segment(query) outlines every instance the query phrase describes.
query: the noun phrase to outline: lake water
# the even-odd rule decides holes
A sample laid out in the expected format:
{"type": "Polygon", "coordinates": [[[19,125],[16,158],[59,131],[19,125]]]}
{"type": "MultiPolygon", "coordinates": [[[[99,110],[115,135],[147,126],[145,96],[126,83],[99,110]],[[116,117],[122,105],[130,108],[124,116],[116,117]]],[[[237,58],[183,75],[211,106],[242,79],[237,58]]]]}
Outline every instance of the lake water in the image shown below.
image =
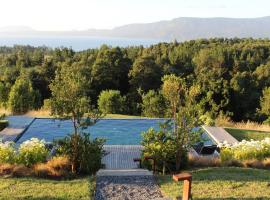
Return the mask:
{"type": "Polygon", "coordinates": [[[116,38],[109,38],[89,37],[0,37],[0,46],[26,45],[30,45],[36,47],[41,46],[45,46],[53,48],[62,47],[71,47],[74,51],[79,51],[91,48],[97,48],[104,44],[115,47],[116,46],[122,47],[143,45],[143,46],[147,47],[153,44],[156,44],[161,41],[149,39],[138,39],[116,38]]]}

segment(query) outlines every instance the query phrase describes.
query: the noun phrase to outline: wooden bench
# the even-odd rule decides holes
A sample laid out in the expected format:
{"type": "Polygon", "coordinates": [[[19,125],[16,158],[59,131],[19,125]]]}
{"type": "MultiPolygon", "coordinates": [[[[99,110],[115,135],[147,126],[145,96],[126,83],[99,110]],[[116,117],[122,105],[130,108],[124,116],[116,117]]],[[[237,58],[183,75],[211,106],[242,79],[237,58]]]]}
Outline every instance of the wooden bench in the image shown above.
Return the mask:
{"type": "Polygon", "coordinates": [[[182,200],[190,200],[191,198],[191,191],[192,175],[189,173],[182,173],[174,175],[173,176],[173,180],[177,182],[182,181],[184,181],[183,189],[183,193],[182,200]]]}

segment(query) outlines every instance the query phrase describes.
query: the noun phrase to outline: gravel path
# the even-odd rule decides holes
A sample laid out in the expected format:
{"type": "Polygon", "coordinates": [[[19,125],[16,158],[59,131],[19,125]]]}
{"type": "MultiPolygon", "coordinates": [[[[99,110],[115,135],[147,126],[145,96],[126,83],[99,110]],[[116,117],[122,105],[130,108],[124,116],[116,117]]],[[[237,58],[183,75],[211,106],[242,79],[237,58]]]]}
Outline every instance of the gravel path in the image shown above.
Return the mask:
{"type": "Polygon", "coordinates": [[[95,199],[98,200],[139,200],[162,199],[162,196],[158,186],[155,181],[154,176],[150,175],[144,175],[136,176],[97,176],[96,183],[96,192],[95,199]]]}

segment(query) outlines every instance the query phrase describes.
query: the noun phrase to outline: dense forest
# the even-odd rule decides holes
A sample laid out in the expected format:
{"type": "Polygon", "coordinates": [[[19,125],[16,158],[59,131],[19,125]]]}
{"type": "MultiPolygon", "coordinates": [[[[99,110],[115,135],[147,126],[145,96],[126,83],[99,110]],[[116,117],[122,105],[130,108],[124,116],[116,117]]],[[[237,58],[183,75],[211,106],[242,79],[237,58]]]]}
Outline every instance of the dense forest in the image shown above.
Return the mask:
{"type": "MultiPolygon", "coordinates": [[[[0,102],[2,107],[19,107],[18,111],[25,112],[29,109],[39,109],[47,102],[51,95],[50,84],[54,79],[58,69],[68,66],[84,69],[84,74],[90,82],[87,88],[87,93],[94,105],[98,106],[98,96],[105,90],[118,90],[117,94],[121,100],[122,108],[115,112],[126,114],[156,116],[166,116],[160,105],[166,104],[160,91],[163,76],[169,74],[175,74],[185,80],[187,84],[197,84],[200,88],[200,94],[196,100],[201,110],[201,114],[206,120],[213,119],[220,115],[228,116],[235,121],[247,120],[264,121],[267,117],[266,113],[261,112],[261,99],[268,99],[263,97],[263,93],[268,94],[266,90],[270,85],[270,40],[262,39],[226,39],[195,40],[180,43],[176,41],[171,43],[162,43],[145,48],[144,46],[122,48],[103,45],[98,49],[90,49],[80,52],[76,52],[68,48],[51,49],[46,47],[40,47],[36,48],[28,46],[0,47],[0,102]],[[153,109],[152,115],[148,104],[157,107],[153,109]],[[24,105],[17,103],[24,100],[24,105]]],[[[270,102],[263,102],[267,106],[270,102]]]]}

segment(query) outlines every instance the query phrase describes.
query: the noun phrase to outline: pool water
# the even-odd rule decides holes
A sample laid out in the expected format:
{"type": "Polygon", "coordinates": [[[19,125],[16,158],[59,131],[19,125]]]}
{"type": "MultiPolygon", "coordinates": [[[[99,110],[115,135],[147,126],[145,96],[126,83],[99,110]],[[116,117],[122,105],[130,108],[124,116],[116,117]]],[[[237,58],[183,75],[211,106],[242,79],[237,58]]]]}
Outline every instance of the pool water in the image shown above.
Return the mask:
{"type": "MultiPolygon", "coordinates": [[[[94,125],[83,131],[90,133],[92,138],[102,138],[106,139],[106,145],[140,145],[142,138],[141,133],[147,130],[152,127],[156,130],[159,130],[159,124],[165,122],[167,119],[102,119],[94,125]]],[[[51,142],[54,140],[62,138],[72,133],[73,129],[72,124],[70,120],[66,120],[62,121],[55,119],[44,119],[36,118],[30,126],[22,136],[16,144],[19,144],[34,137],[35,138],[43,139],[47,142],[51,142]]],[[[14,116],[8,118],[11,125],[15,127],[24,127],[28,125],[33,119],[33,118],[14,116]]],[[[201,136],[205,144],[213,144],[213,141],[209,138],[208,134],[205,133],[201,136]]]]}
{"type": "MultiPolygon", "coordinates": [[[[106,144],[111,145],[136,145],[140,144],[142,138],[141,136],[141,132],[146,131],[151,127],[157,130],[159,129],[159,123],[165,122],[165,119],[103,119],[99,121],[94,125],[83,131],[90,133],[92,138],[97,138],[97,137],[107,139],[106,144]]],[[[30,139],[34,137],[36,138],[43,139],[47,142],[51,142],[55,139],[63,138],[65,136],[72,133],[73,127],[71,121],[67,120],[63,121],[52,119],[36,119],[26,132],[23,135],[19,140],[18,143],[21,143],[26,140],[30,139]]]]}

